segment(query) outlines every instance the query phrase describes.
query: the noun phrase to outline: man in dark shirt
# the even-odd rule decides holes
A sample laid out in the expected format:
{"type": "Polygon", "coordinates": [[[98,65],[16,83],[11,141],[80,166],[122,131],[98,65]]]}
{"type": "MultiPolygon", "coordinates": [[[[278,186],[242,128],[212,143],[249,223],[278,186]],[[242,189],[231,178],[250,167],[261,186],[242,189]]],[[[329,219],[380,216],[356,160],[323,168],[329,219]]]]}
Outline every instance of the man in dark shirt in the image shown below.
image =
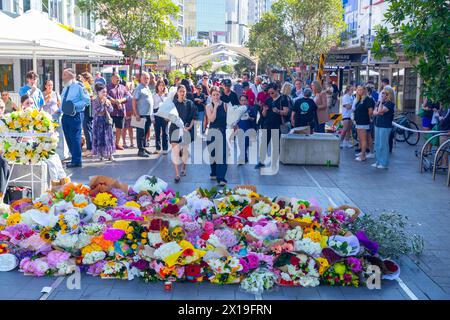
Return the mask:
{"type": "MultiPolygon", "coordinates": [[[[281,125],[287,120],[284,118],[288,116],[289,110],[289,102],[286,96],[280,94],[278,85],[275,83],[269,85],[268,92],[270,96],[266,101],[266,105],[264,105],[261,114],[264,118],[262,128],[268,130],[266,131],[267,137],[267,145],[268,147],[272,139],[271,130],[280,130],[281,125]]],[[[265,166],[262,162],[265,159],[267,150],[260,147],[260,162],[255,166],[255,170],[265,166]]]]}
{"type": "Polygon", "coordinates": [[[226,79],[222,81],[223,85],[223,90],[221,96],[221,100],[225,103],[231,103],[232,106],[240,105],[239,99],[237,95],[234,91],[231,90],[232,83],[230,79],[226,79]]]}
{"type": "Polygon", "coordinates": [[[317,106],[313,99],[311,99],[312,93],[312,89],[306,88],[303,93],[304,97],[296,100],[292,111],[291,120],[293,126],[296,127],[310,126],[312,134],[313,129],[318,122],[317,113],[317,106]]]}

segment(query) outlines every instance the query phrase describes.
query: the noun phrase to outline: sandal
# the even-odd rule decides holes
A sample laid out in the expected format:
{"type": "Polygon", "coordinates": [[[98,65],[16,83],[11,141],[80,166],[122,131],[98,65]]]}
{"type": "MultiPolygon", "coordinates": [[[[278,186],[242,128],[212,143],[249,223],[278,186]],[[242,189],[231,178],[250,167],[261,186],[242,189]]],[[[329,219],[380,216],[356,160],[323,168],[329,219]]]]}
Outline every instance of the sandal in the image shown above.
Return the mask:
{"type": "Polygon", "coordinates": [[[186,170],[182,170],[181,173],[182,178],[183,177],[186,176],[186,170]]]}
{"type": "Polygon", "coordinates": [[[174,179],[175,183],[179,183],[181,179],[181,178],[182,177],[178,176],[174,179]]]}

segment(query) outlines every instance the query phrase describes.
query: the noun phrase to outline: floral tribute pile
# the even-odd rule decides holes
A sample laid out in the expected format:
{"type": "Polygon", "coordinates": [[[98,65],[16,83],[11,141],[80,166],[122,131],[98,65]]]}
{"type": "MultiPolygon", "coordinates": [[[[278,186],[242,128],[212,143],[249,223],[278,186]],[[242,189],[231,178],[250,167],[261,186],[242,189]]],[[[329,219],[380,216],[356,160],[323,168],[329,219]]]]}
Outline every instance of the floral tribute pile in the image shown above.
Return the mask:
{"type": "Polygon", "coordinates": [[[43,160],[47,159],[56,152],[58,140],[55,130],[56,124],[54,123],[50,114],[44,111],[39,111],[33,108],[29,108],[23,111],[16,111],[11,113],[5,114],[4,118],[0,120],[0,151],[7,160],[14,163],[23,164],[36,164],[43,160]]]}
{"type": "Polygon", "coordinates": [[[1,208],[0,223],[0,254],[9,253],[17,256],[20,271],[27,275],[68,275],[78,267],[92,276],[130,280],[137,277],[147,281],[181,281],[196,282],[207,281],[217,284],[239,284],[243,290],[257,294],[273,288],[277,285],[309,287],[324,285],[357,287],[365,284],[369,276],[368,265],[379,264],[384,277],[398,277],[399,269],[395,262],[381,259],[377,254],[378,244],[368,239],[364,232],[350,233],[346,227],[360,215],[359,209],[348,207],[322,209],[310,201],[286,197],[267,198],[258,193],[254,186],[242,186],[221,191],[199,189],[183,197],[171,190],[166,182],[156,177],[142,176],[130,187],[108,177],[94,177],[89,186],[71,183],[43,195],[36,199],[23,199],[1,208]]]}

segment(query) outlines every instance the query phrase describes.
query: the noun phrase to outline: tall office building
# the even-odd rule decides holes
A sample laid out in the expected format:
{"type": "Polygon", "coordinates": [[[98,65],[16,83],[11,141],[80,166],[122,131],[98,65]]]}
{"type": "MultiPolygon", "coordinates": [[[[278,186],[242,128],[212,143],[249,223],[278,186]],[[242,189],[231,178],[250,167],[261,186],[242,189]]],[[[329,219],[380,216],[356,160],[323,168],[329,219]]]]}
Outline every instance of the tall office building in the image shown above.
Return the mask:
{"type": "Polygon", "coordinates": [[[226,42],[228,43],[240,45],[244,44],[248,39],[248,18],[249,0],[228,0],[226,4],[226,18],[227,34],[227,38],[226,42]]]}
{"type": "Polygon", "coordinates": [[[249,25],[251,25],[257,23],[261,18],[263,14],[271,9],[272,1],[273,0],[248,0],[248,21],[249,25]]]}
{"type": "Polygon", "coordinates": [[[190,41],[193,40],[197,39],[197,11],[196,9],[197,5],[197,1],[195,0],[184,0],[184,36],[183,36],[185,44],[189,44],[190,41]]]}
{"type": "Polygon", "coordinates": [[[185,41],[184,36],[184,9],[185,7],[184,0],[173,0],[174,3],[179,7],[179,11],[177,15],[171,18],[174,25],[176,27],[179,34],[182,42],[184,42],[185,41]]]}
{"type": "Polygon", "coordinates": [[[226,3],[230,0],[196,0],[196,26],[197,38],[201,40],[202,39],[208,40],[210,43],[214,43],[221,42],[225,41],[227,29],[225,23],[226,3]]]}

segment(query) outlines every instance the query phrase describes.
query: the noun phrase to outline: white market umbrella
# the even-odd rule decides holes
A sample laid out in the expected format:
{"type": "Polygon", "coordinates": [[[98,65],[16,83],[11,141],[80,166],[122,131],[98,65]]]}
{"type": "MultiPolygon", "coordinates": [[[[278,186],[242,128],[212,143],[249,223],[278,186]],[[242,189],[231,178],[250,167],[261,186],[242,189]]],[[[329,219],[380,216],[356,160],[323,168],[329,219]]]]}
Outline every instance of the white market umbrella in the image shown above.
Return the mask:
{"type": "MultiPolygon", "coordinates": [[[[369,70],[369,76],[378,76],[379,74],[379,73],[373,70],[369,70]]],[[[364,70],[360,72],[360,75],[363,76],[367,76],[367,70],[364,70]]]]}

